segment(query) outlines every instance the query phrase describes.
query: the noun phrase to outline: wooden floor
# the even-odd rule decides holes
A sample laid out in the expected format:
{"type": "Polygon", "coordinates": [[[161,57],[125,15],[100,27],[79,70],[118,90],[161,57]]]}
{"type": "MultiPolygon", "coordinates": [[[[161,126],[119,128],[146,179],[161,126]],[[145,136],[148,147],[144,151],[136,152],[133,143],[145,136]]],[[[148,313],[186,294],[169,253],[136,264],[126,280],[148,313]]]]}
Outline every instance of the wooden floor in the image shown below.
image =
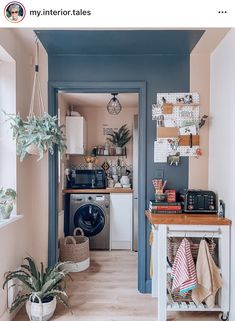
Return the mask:
{"type": "MultiPolygon", "coordinates": [[[[72,307],[73,315],[64,309],[64,307],[58,304],[55,315],[51,320],[56,321],[163,321],[157,319],[157,301],[148,294],[140,294],[137,290],[137,253],[133,252],[119,251],[105,252],[101,251],[91,252],[91,267],[84,272],[72,274],[73,282],[68,280],[67,287],[67,292],[69,295],[69,301],[72,307]]],[[[217,314],[199,313],[189,313],[179,313],[169,314],[168,320],[181,321],[213,321],[218,320],[217,314]]],[[[28,320],[23,309],[16,317],[14,321],[24,321],[28,320]]]]}

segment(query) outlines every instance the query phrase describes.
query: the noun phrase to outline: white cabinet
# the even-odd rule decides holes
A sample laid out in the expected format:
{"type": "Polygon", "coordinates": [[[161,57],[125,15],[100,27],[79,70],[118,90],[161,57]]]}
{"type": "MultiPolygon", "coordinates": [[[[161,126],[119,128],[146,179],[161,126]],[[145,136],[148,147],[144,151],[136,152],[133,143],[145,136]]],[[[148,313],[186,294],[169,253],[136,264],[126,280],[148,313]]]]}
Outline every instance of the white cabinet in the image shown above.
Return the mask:
{"type": "Polygon", "coordinates": [[[69,154],[78,154],[82,155],[85,154],[86,144],[86,122],[83,116],[67,116],[66,119],[66,141],[67,149],[66,153],[69,154]]]}
{"type": "Polygon", "coordinates": [[[132,193],[110,193],[110,213],[111,235],[111,242],[110,246],[111,250],[114,249],[127,249],[132,250],[132,220],[133,202],[133,198],[132,193]]]}

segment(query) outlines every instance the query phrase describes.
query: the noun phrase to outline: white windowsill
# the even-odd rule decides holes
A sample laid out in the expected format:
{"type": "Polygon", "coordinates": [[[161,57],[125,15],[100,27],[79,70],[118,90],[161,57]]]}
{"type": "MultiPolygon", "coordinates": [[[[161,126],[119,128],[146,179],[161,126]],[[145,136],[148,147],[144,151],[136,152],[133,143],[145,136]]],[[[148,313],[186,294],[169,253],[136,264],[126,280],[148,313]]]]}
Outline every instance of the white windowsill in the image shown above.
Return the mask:
{"type": "Polygon", "coordinates": [[[19,215],[12,215],[9,219],[1,220],[0,221],[0,229],[1,229],[10,224],[23,218],[25,216],[21,215],[17,214],[19,215]]]}

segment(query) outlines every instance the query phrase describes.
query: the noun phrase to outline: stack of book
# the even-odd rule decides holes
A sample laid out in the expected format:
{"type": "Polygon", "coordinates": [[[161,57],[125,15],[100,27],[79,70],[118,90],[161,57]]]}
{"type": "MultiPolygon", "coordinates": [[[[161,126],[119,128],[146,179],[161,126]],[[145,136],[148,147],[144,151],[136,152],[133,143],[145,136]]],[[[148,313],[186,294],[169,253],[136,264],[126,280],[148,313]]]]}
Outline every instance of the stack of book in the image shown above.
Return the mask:
{"type": "Polygon", "coordinates": [[[149,206],[149,210],[151,214],[178,214],[182,213],[182,209],[181,204],[180,202],[170,202],[172,203],[166,202],[162,202],[150,201],[149,206]]]}

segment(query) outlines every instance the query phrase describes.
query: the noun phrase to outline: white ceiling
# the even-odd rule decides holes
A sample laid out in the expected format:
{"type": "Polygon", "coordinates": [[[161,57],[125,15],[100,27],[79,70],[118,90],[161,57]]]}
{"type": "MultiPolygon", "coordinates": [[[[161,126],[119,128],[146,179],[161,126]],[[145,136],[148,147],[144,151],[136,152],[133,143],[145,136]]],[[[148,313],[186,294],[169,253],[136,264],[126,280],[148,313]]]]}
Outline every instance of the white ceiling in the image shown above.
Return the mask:
{"type": "MultiPolygon", "coordinates": [[[[60,94],[64,99],[68,105],[72,105],[76,107],[82,106],[83,107],[102,107],[107,106],[108,103],[113,96],[109,93],[65,93],[61,92],[60,94]]],[[[138,96],[140,96],[136,93],[119,93],[117,97],[119,100],[123,108],[126,107],[130,107],[137,108],[138,106],[138,96]]]]}

